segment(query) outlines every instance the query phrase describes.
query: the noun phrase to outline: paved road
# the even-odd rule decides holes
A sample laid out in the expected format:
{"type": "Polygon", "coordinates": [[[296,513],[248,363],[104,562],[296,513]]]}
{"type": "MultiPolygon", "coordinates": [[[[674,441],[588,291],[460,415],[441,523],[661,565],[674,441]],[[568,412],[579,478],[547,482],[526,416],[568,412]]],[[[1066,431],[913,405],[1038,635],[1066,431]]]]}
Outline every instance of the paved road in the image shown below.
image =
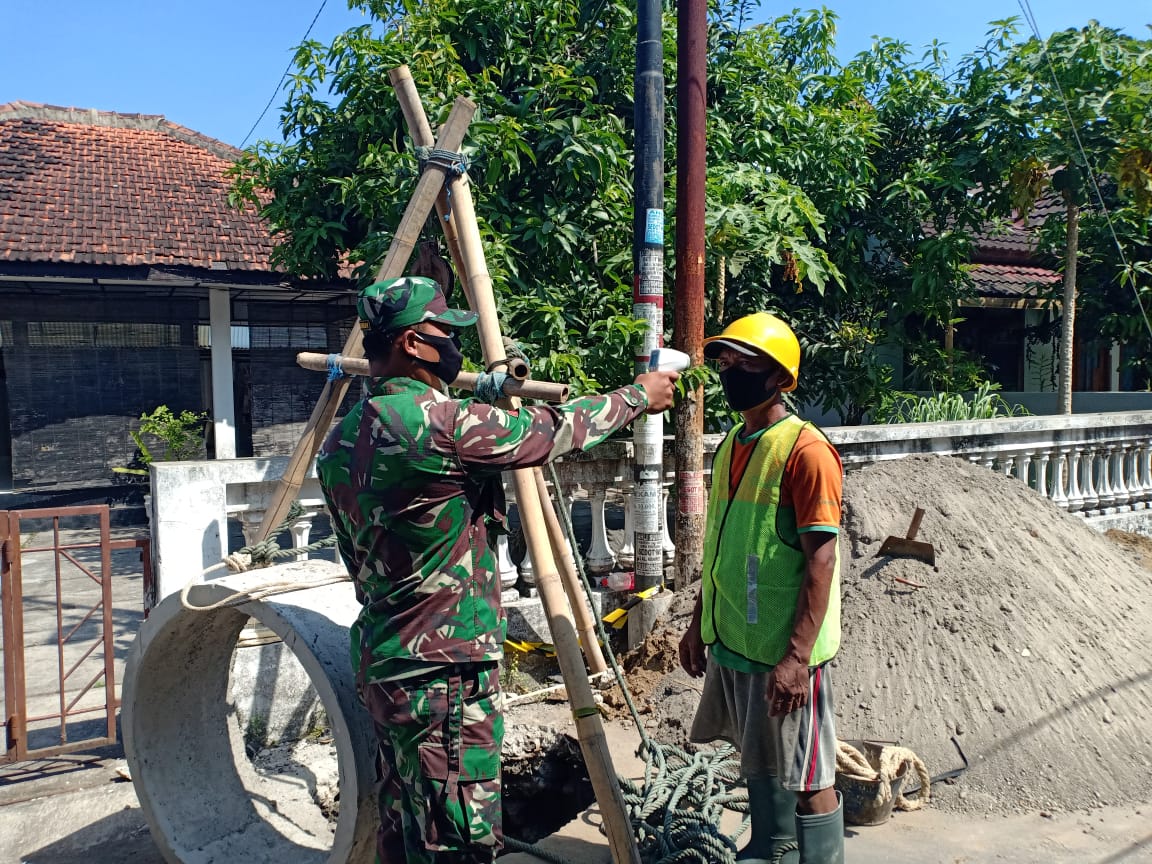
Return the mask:
{"type": "MultiPolygon", "coordinates": [[[[848,864],[1098,864],[1146,864],[1152,860],[1152,806],[1132,805],[1044,817],[1037,814],[999,818],[971,818],[929,809],[920,813],[897,814],[884,826],[847,830],[846,849],[848,864]]],[[[0,864],[165,864],[151,837],[131,784],[115,773],[124,764],[111,749],[98,758],[87,755],[24,765],[24,775],[0,781],[0,864]]],[[[599,815],[594,807],[543,844],[580,864],[610,864],[610,856],[598,829],[599,815]]],[[[611,723],[607,731],[618,769],[626,769],[633,735],[611,723]]],[[[525,864],[541,859],[516,853],[500,859],[507,864],[525,864]]]]}

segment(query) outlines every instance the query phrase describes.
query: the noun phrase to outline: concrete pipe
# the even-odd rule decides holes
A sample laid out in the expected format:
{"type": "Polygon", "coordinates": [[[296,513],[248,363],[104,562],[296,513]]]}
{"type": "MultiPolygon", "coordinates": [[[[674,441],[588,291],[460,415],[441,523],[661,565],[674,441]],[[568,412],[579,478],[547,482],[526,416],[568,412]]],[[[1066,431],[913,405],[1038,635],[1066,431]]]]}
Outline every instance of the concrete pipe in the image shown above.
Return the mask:
{"type": "MultiPolygon", "coordinates": [[[[370,719],[358,700],[349,658],[348,629],[360,609],[348,582],[307,589],[211,611],[188,611],[177,594],[166,598],[152,610],[129,653],[126,663],[121,720],[126,755],[136,793],[158,847],[171,864],[220,864],[239,861],[290,861],[294,864],[359,864],[373,860],[377,814],[374,794],[376,745],[370,719]],[[327,714],[338,759],[339,811],[334,832],[309,799],[313,824],[319,816],[323,830],[318,831],[293,814],[276,791],[255,793],[257,775],[246,757],[243,736],[228,700],[231,659],[240,633],[250,616],[277,634],[304,667],[327,714]]],[[[343,573],[343,568],[326,561],[307,561],[232,575],[193,588],[188,600],[199,607],[276,582],[316,581],[343,573]]]]}

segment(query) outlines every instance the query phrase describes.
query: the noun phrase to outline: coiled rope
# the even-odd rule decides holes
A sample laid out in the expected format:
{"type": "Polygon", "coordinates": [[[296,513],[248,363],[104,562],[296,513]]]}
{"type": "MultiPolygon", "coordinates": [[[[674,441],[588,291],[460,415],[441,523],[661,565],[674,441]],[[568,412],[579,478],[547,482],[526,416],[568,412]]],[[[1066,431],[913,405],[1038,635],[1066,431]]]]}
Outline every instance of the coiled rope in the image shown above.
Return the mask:
{"type": "MultiPolygon", "coordinates": [[[[729,745],[692,754],[679,746],[653,741],[645,729],[601,619],[594,618],[603,649],[642,742],[639,754],[645,763],[641,783],[617,777],[644,864],[735,864],[736,842],[748,826],[747,818],[732,837],[723,834],[718,826],[724,809],[748,814],[747,789],[739,786],[740,766],[736,751],[729,745]]],[[[548,468],[556,509],[573,554],[577,572],[589,601],[593,595],[568,509],[554,464],[549,462],[548,468]]],[[[538,848],[512,841],[512,847],[557,864],[580,864],[538,848]]]]}

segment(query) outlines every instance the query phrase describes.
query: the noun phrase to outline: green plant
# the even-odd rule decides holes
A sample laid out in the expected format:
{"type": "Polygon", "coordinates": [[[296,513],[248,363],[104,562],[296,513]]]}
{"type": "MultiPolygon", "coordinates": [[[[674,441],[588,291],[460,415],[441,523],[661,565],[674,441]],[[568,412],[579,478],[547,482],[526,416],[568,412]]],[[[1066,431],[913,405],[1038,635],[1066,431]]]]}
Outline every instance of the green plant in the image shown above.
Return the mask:
{"type": "Polygon", "coordinates": [[[252,716],[244,728],[244,741],[246,750],[251,756],[270,745],[267,722],[263,718],[252,716]]]}
{"type": "Polygon", "coordinates": [[[501,688],[506,692],[517,692],[517,687],[520,682],[519,657],[515,652],[506,652],[501,676],[501,688]]]}
{"type": "Polygon", "coordinates": [[[961,393],[939,393],[928,396],[902,392],[894,392],[882,400],[873,417],[875,423],[922,423],[987,419],[1028,415],[1028,411],[1023,406],[1010,404],[996,391],[998,385],[985,381],[967,398],[961,393]]]}
{"type": "Polygon", "coordinates": [[[203,412],[182,411],[179,415],[175,414],[166,405],[161,405],[150,414],[141,414],[139,428],[129,433],[137,448],[133,466],[113,468],[119,474],[148,475],[147,466],[156,461],[174,461],[199,457],[202,451],[205,424],[208,415],[203,412]],[[147,442],[151,439],[163,445],[162,455],[157,456],[147,442]]]}

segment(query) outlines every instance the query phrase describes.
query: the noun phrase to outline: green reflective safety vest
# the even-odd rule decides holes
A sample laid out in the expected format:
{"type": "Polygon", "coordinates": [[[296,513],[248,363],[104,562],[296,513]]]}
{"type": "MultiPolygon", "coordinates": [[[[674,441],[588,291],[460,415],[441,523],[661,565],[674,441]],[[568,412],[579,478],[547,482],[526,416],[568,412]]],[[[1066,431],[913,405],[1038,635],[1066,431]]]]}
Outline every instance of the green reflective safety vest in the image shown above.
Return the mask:
{"type": "MultiPolygon", "coordinates": [[[[775,665],[786,654],[806,565],[793,509],[779,507],[784,468],[804,427],[820,431],[813,425],[790,415],[762,432],[734,494],[730,494],[733,441],[744,425],[738,424],[720,445],[713,460],[712,485],[707,514],[702,583],[702,638],[707,645],[719,642],[734,653],[765,665],[775,665]]],[[[840,641],[839,543],[827,612],[812,651],[810,665],[819,665],[836,655],[840,641]]]]}

